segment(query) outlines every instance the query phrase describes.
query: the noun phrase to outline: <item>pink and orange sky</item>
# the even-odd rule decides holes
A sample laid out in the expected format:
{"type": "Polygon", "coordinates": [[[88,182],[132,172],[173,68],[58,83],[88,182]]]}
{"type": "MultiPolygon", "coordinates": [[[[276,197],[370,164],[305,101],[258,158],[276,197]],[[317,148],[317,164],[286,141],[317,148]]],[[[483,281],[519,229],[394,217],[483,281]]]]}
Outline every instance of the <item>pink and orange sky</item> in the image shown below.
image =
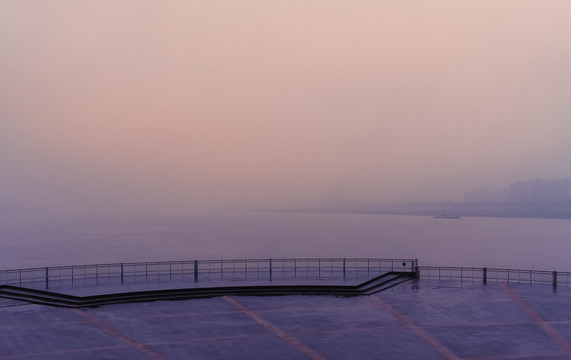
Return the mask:
{"type": "Polygon", "coordinates": [[[308,0],[175,1],[61,0],[5,0],[0,2],[0,209],[57,208],[72,210],[145,209],[172,211],[211,206],[287,206],[316,203],[331,188],[343,187],[349,199],[360,201],[462,200],[464,191],[480,187],[497,188],[518,180],[571,176],[571,0],[446,1],[308,0]]]}

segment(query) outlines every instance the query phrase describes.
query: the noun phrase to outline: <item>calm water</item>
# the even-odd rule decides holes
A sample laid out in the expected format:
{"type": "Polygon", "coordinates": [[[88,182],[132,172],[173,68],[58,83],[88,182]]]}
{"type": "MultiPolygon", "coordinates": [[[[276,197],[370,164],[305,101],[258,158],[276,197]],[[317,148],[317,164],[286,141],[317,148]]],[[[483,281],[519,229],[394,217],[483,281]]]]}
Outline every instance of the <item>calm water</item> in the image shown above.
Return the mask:
{"type": "Polygon", "coordinates": [[[4,216],[0,218],[0,238],[2,246],[0,269],[95,263],[234,258],[327,257],[357,257],[418,258],[421,265],[503,267],[548,270],[571,271],[571,220],[498,218],[463,218],[459,220],[435,219],[431,217],[347,214],[226,213],[222,214],[203,214],[185,217],[108,218],[97,216],[82,219],[20,220],[4,216]]]}

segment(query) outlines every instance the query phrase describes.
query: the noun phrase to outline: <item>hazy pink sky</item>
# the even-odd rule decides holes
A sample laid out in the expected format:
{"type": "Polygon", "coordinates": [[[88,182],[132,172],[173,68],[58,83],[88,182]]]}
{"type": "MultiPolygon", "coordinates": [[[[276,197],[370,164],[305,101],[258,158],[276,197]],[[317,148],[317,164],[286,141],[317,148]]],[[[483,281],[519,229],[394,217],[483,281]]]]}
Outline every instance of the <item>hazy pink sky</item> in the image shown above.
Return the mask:
{"type": "Polygon", "coordinates": [[[313,203],[332,187],[344,187],[350,199],[371,201],[460,200],[465,191],[480,187],[497,188],[518,180],[571,176],[571,0],[391,1],[372,0],[242,0],[238,1],[2,0],[0,8],[0,208],[49,207],[84,210],[118,208],[163,210],[207,206],[238,205],[253,206],[313,203]]]}

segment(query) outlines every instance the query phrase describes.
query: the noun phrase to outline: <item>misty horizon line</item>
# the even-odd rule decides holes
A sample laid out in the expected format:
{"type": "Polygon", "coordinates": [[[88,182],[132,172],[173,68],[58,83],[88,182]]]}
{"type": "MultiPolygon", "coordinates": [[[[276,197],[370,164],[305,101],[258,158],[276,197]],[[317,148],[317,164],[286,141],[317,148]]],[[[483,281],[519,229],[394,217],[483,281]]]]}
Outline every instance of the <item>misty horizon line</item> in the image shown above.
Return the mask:
{"type": "Polygon", "coordinates": [[[545,178],[537,177],[525,180],[517,180],[497,189],[480,188],[473,190],[469,190],[464,193],[464,199],[453,199],[445,198],[429,200],[416,199],[388,200],[377,199],[367,200],[351,198],[347,195],[348,191],[343,187],[334,187],[319,199],[296,204],[276,204],[264,206],[244,206],[227,204],[219,206],[201,206],[184,208],[160,209],[153,209],[147,206],[137,210],[118,207],[117,209],[79,208],[74,211],[67,209],[60,210],[31,203],[29,207],[16,206],[12,207],[5,204],[0,206],[0,216],[34,214],[38,215],[51,213],[58,214],[72,213],[86,215],[117,214],[132,215],[141,214],[165,214],[182,215],[205,211],[223,212],[228,211],[255,211],[324,210],[353,210],[370,208],[385,209],[397,208],[404,206],[450,204],[537,204],[562,203],[571,201],[571,176],[561,178],[545,178]],[[558,189],[565,198],[548,198],[536,200],[532,198],[526,199],[511,199],[504,194],[504,198],[492,197],[493,194],[501,194],[513,187],[528,185],[530,194],[537,183],[546,184],[566,185],[558,189]]]}

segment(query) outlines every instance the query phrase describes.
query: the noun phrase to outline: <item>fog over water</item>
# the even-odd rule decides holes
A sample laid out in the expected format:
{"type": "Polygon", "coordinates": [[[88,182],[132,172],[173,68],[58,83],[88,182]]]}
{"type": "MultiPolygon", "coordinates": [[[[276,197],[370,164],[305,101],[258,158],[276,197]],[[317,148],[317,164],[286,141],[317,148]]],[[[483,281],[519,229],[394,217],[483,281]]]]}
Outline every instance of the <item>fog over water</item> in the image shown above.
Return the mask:
{"type": "Polygon", "coordinates": [[[459,220],[439,219],[423,216],[410,216],[330,214],[230,213],[205,213],[187,217],[120,218],[116,217],[98,217],[39,221],[4,219],[0,223],[3,242],[3,256],[0,262],[0,269],[100,263],[208,259],[318,257],[355,257],[418,258],[421,265],[492,267],[571,271],[571,266],[568,258],[571,248],[568,236],[571,232],[571,220],[551,219],[514,219],[465,217],[459,220]]]}
{"type": "Polygon", "coordinates": [[[7,213],[104,211],[181,213],[190,209],[274,207],[313,204],[332,188],[343,188],[349,200],[363,201],[460,200],[465,191],[480,187],[497,188],[518,180],[571,176],[571,102],[571,33],[569,1],[406,1],[269,1],[255,0],[233,1],[119,1],[21,0],[0,2],[0,210],[7,213]]]}
{"type": "Polygon", "coordinates": [[[235,210],[310,208],[334,200],[369,204],[461,200],[465,191],[480,188],[497,189],[517,180],[571,177],[571,21],[571,1],[389,0],[247,0],[233,1],[187,0],[2,0],[0,8],[0,268],[79,263],[245,257],[418,257],[422,264],[540,268],[568,270],[570,222],[562,220],[468,218],[439,221],[433,218],[368,215],[231,213],[235,210]]]}

